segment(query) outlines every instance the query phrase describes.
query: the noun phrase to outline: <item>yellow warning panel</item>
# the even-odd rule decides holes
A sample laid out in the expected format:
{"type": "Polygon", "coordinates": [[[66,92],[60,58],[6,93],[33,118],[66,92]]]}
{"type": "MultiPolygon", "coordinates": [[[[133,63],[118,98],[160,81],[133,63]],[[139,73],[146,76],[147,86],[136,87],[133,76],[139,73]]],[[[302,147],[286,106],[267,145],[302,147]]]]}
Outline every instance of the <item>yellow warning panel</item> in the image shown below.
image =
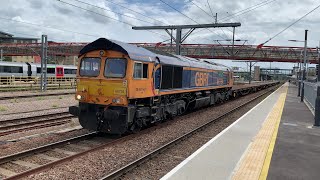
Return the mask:
{"type": "Polygon", "coordinates": [[[282,114],[286,97],[288,86],[284,85],[280,91],[280,95],[278,100],[272,109],[267,118],[264,122],[260,130],[253,140],[240,163],[237,170],[233,175],[232,179],[237,180],[251,180],[266,179],[268,172],[271,159],[277,135],[278,129],[282,114]]]}

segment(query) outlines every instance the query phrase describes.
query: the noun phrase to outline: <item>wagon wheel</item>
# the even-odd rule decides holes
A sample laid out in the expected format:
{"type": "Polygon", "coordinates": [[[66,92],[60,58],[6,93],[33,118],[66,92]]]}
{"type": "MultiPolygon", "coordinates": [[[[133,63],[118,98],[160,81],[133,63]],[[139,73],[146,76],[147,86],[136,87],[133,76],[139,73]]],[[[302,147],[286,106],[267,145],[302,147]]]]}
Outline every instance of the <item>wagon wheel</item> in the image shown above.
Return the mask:
{"type": "Polygon", "coordinates": [[[140,118],[136,118],[138,119],[135,119],[134,123],[131,125],[130,130],[132,133],[136,133],[140,131],[143,125],[142,120],[140,118]]]}

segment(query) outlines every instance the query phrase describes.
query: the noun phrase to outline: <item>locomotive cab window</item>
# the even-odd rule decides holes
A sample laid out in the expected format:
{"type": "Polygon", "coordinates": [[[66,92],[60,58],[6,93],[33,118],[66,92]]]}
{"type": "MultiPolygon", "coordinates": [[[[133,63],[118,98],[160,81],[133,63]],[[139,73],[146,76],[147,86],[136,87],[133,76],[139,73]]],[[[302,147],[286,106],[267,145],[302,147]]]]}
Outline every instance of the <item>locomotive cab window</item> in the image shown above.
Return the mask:
{"type": "Polygon", "coordinates": [[[138,63],[140,62],[135,62],[134,67],[134,72],[133,77],[136,79],[148,78],[148,64],[138,63]]]}
{"type": "Polygon", "coordinates": [[[126,59],[121,58],[115,58],[111,59],[106,59],[105,69],[104,71],[104,75],[105,77],[114,78],[123,78],[125,76],[126,72],[126,59]]]}
{"type": "Polygon", "coordinates": [[[81,60],[80,69],[80,76],[95,77],[97,77],[98,76],[100,72],[100,68],[101,60],[100,58],[84,58],[81,60]]]}

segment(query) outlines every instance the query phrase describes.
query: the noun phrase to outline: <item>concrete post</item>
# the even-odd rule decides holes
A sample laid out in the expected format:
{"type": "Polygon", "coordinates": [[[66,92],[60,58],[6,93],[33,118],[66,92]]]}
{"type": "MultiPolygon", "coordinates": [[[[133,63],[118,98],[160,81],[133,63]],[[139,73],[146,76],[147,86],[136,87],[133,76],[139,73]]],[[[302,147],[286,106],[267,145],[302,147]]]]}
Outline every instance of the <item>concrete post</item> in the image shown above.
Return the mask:
{"type": "Polygon", "coordinates": [[[317,87],[317,96],[315,102],[315,119],[314,126],[320,126],[320,89],[319,82],[318,80],[317,87]]]}
{"type": "Polygon", "coordinates": [[[304,62],[303,67],[302,82],[301,97],[301,102],[303,102],[304,98],[304,82],[306,78],[306,68],[307,52],[307,36],[308,30],[305,30],[305,34],[304,49],[304,62]]]}
{"type": "Polygon", "coordinates": [[[45,91],[47,86],[47,48],[48,44],[47,39],[47,35],[42,35],[41,42],[41,77],[40,82],[41,80],[40,88],[41,86],[41,91],[45,91]]]}
{"type": "Polygon", "coordinates": [[[235,34],[235,27],[233,27],[233,31],[232,42],[232,59],[234,56],[234,48],[235,34]]]}
{"type": "Polygon", "coordinates": [[[249,84],[251,84],[251,80],[252,66],[252,62],[250,60],[250,65],[249,70],[250,68],[249,73],[249,84]]]}
{"type": "Polygon", "coordinates": [[[315,119],[314,126],[320,126],[320,73],[319,68],[320,70],[320,59],[319,54],[320,56],[319,52],[320,53],[318,48],[317,47],[318,57],[318,68],[317,83],[317,96],[315,102],[315,119]]]}
{"type": "Polygon", "coordinates": [[[0,61],[3,61],[3,49],[0,49],[0,61]]]}
{"type": "Polygon", "coordinates": [[[179,55],[181,54],[181,37],[182,29],[181,28],[177,28],[176,31],[176,54],[179,55]]]}
{"type": "Polygon", "coordinates": [[[302,54],[302,50],[300,56],[299,70],[298,77],[298,97],[302,96],[301,95],[301,87],[302,73],[301,74],[302,71],[301,70],[303,58],[302,54]]]}

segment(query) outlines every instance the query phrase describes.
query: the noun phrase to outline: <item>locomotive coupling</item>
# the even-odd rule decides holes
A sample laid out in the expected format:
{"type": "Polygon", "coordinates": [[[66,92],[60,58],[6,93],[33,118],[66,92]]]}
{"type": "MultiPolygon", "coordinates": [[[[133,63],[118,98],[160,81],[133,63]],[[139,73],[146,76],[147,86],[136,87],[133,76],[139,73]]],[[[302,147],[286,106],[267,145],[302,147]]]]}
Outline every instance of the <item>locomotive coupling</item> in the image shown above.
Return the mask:
{"type": "Polygon", "coordinates": [[[73,115],[78,117],[79,115],[79,107],[75,106],[70,106],[69,109],[69,113],[73,115]]]}

